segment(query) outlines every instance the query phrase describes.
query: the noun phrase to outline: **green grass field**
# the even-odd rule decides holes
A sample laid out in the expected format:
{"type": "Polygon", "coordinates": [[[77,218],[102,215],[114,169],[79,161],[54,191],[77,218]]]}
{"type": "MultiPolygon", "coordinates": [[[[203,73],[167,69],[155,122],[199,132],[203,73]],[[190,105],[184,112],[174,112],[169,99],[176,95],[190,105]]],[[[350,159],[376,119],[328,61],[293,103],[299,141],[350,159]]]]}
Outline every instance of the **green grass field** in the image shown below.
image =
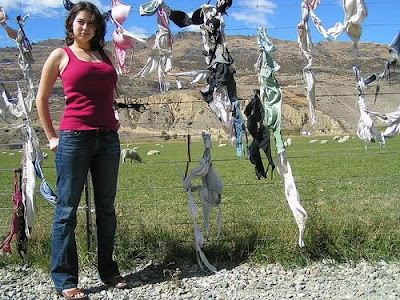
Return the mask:
{"type": "MultiPolygon", "coordinates": [[[[212,211],[211,234],[207,239],[204,250],[211,263],[217,266],[225,262],[238,262],[249,259],[261,263],[279,263],[286,266],[304,265],[311,261],[326,259],[341,261],[366,259],[371,261],[384,260],[399,260],[400,256],[400,158],[400,138],[388,140],[386,147],[382,148],[377,144],[366,144],[356,138],[341,144],[328,137],[318,138],[330,140],[328,144],[309,144],[310,137],[292,137],[293,145],[286,150],[291,164],[303,206],[307,210],[309,217],[305,233],[306,248],[300,249],[297,245],[298,230],[284,195],[283,181],[275,170],[273,179],[255,180],[254,167],[245,157],[237,158],[234,147],[217,148],[218,142],[213,141],[212,157],[216,168],[225,184],[222,200],[223,214],[223,236],[216,241],[217,210],[212,211]]],[[[116,246],[116,256],[122,267],[128,269],[133,267],[137,258],[152,259],[167,263],[182,259],[195,261],[193,227],[186,194],[182,188],[182,181],[177,168],[184,172],[186,166],[187,146],[185,142],[165,141],[162,148],[153,144],[138,144],[144,163],[121,163],[116,207],[118,218],[118,228],[116,246]],[[145,156],[149,149],[161,150],[161,156],[145,156]]],[[[50,257],[50,240],[53,209],[37,192],[37,216],[25,263],[48,268],[50,257]]],[[[0,238],[5,238],[11,220],[13,184],[13,168],[20,167],[21,153],[13,150],[0,154],[0,238]]],[[[95,247],[87,252],[85,211],[79,211],[79,220],[77,232],[81,263],[90,265],[95,262],[95,247]]],[[[54,156],[48,149],[49,157],[43,164],[46,177],[54,188],[55,184],[54,156]]],[[[203,142],[192,142],[192,161],[190,169],[197,165],[203,151],[203,142]]],[[[21,260],[14,250],[13,255],[0,257],[0,266],[5,263],[19,263],[21,260]]]]}

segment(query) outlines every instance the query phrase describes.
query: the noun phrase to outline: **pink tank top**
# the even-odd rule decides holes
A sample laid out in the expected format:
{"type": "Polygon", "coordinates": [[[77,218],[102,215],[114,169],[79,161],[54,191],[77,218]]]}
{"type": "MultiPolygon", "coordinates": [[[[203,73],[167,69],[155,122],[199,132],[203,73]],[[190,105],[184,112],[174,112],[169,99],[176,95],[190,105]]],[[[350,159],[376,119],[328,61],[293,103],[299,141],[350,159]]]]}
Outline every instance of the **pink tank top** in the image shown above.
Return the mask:
{"type": "Polygon", "coordinates": [[[60,76],[64,87],[64,92],[66,96],[66,106],[59,127],[60,130],[83,130],[106,129],[117,130],[117,122],[113,108],[113,92],[117,82],[117,74],[112,64],[104,52],[99,50],[104,62],[87,62],[78,59],[69,47],[63,48],[67,53],[69,58],[69,62],[60,76]]]}

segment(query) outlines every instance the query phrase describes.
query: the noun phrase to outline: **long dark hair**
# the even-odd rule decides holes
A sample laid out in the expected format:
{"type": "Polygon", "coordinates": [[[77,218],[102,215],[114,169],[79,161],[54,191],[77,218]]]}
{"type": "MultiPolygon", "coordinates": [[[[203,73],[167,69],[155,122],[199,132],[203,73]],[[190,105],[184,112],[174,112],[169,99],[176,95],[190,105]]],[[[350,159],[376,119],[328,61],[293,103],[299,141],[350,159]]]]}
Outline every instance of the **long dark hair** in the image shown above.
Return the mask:
{"type": "Polygon", "coordinates": [[[97,50],[102,49],[105,45],[106,22],[96,6],[89,2],[77,2],[72,8],[65,22],[66,36],[66,42],[68,46],[72,45],[74,43],[73,32],[72,25],[73,27],[73,22],[79,12],[85,10],[92,14],[91,22],[96,26],[95,36],[90,41],[91,46],[91,50],[97,50]]]}

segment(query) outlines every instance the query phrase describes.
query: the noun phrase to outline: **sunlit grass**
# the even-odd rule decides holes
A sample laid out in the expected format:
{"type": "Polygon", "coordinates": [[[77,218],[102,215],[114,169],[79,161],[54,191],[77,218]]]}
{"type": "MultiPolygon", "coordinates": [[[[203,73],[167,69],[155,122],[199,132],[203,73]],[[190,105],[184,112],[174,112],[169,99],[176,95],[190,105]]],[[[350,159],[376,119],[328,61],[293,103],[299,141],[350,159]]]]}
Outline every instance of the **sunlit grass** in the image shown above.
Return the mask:
{"type": "MultiPolygon", "coordinates": [[[[217,147],[219,142],[213,141],[212,157],[216,168],[225,184],[222,200],[223,214],[223,235],[216,241],[217,210],[212,214],[211,231],[205,246],[205,252],[212,263],[218,264],[227,261],[240,261],[250,259],[262,263],[278,262],[284,265],[303,265],[311,261],[327,258],[342,261],[363,259],[374,260],[398,260],[400,256],[400,204],[399,200],[400,138],[390,139],[384,149],[375,144],[365,144],[356,138],[340,144],[327,137],[328,144],[309,144],[310,138],[292,136],[293,144],[287,151],[302,202],[309,216],[305,234],[306,247],[301,249],[297,247],[298,230],[284,196],[282,177],[274,170],[274,177],[257,181],[254,175],[254,167],[245,157],[237,158],[234,147],[217,147]]],[[[187,201],[187,196],[182,187],[181,173],[185,172],[187,157],[187,146],[185,142],[165,141],[162,145],[130,143],[131,147],[138,146],[144,163],[120,164],[116,209],[119,221],[116,244],[116,257],[123,268],[133,268],[136,258],[155,259],[166,263],[180,259],[195,260],[193,229],[187,201]],[[153,149],[161,150],[161,155],[147,156],[147,151],[153,149]]],[[[53,210],[38,193],[36,198],[38,215],[32,233],[26,262],[47,268],[50,260],[50,241],[53,210]]],[[[0,159],[0,226],[10,225],[12,208],[13,177],[12,168],[20,167],[21,153],[14,151],[15,155],[7,155],[12,151],[7,151],[0,159]]],[[[95,263],[95,247],[87,252],[85,212],[81,209],[77,234],[82,265],[95,263]]],[[[49,157],[44,163],[44,173],[51,185],[55,186],[54,154],[48,151],[49,157]]],[[[191,146],[192,161],[190,169],[196,166],[203,152],[203,142],[193,142],[191,146]]],[[[18,263],[20,260],[15,250],[13,256],[0,258],[0,263],[18,263]]],[[[8,227],[0,227],[0,237],[6,237],[8,227]]]]}

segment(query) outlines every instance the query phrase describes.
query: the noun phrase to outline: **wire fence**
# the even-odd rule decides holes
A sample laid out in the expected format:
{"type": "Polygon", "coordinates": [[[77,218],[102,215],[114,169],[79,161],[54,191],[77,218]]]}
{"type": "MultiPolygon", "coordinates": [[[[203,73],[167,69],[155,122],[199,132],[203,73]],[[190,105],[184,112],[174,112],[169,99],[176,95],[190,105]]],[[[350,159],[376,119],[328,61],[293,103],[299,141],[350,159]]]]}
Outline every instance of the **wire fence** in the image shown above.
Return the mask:
{"type": "MultiPolygon", "coordinates": [[[[176,184],[165,186],[154,184],[128,187],[119,185],[117,194],[124,193],[134,194],[140,192],[151,192],[155,194],[154,199],[148,199],[139,203],[132,203],[123,209],[130,210],[150,207],[155,209],[160,213],[163,208],[172,208],[179,209],[183,206],[181,199],[186,197],[178,180],[176,184]],[[157,195],[161,195],[168,192],[174,194],[181,194],[180,200],[159,200],[157,195]]],[[[394,175],[386,176],[353,176],[337,178],[315,178],[311,180],[301,179],[296,180],[296,184],[301,188],[307,188],[312,185],[324,184],[328,187],[357,181],[380,182],[385,184],[396,185],[400,180],[400,176],[394,175]]],[[[265,189],[271,187],[277,190],[283,190],[283,181],[261,181],[243,182],[225,183],[225,190],[231,196],[235,194],[235,190],[247,188],[251,190],[255,188],[265,189]]],[[[0,192],[1,203],[6,203],[5,199],[9,199],[9,205],[0,206],[0,213],[3,217],[0,223],[0,232],[6,233],[10,226],[11,216],[13,211],[12,198],[12,185],[10,185],[10,192],[4,190],[0,192]]],[[[87,229],[92,226],[90,222],[93,211],[91,207],[91,191],[84,194],[82,203],[78,210],[78,214],[85,214],[87,223],[77,225],[87,229]]],[[[150,102],[129,98],[135,100],[139,104],[147,106],[178,104],[183,105],[192,105],[193,114],[193,104],[199,104],[207,107],[204,101],[199,100],[187,101],[176,101],[170,100],[166,102],[160,101],[150,102]]],[[[189,135],[193,137],[201,137],[201,134],[189,134],[190,128],[194,124],[200,127],[207,128],[208,122],[190,119],[173,123],[179,125],[187,125],[186,129],[187,133],[175,135],[183,139],[189,135]]],[[[167,165],[174,168],[177,163],[183,164],[188,162],[183,156],[181,160],[161,160],[145,163],[150,173],[156,167],[167,165]]],[[[268,199],[260,200],[256,198],[247,200],[240,199],[232,203],[223,203],[222,206],[251,205],[256,207],[260,205],[271,204],[268,199]]],[[[162,222],[158,220],[152,223],[152,226],[172,227],[183,226],[193,226],[188,212],[186,221],[170,221],[162,222]]],[[[36,195],[36,207],[38,211],[51,215],[54,209],[43,199],[37,188],[36,195]]],[[[325,216],[326,220],[358,219],[363,218],[376,218],[377,214],[370,213],[361,215],[351,214],[345,216],[331,215],[325,216]]],[[[345,158],[359,156],[361,153],[343,152],[337,153],[318,154],[319,158],[323,158],[328,161],[333,158],[345,158]]],[[[384,195],[371,195],[364,197],[364,201],[380,201],[385,198],[390,199],[398,198],[399,194],[395,190],[392,194],[384,195]]],[[[357,92],[353,94],[340,93],[317,95],[317,98],[332,97],[346,98],[351,97],[357,98],[357,92]]],[[[124,219],[125,224],[138,227],[144,225],[132,216],[123,215],[120,219],[124,219]]],[[[293,162],[297,159],[312,159],[316,158],[315,154],[294,154],[287,157],[293,162]]],[[[269,222],[282,223],[294,222],[292,217],[287,213],[285,217],[277,218],[269,218],[269,222]]],[[[213,163],[233,164],[244,159],[236,158],[226,158],[222,159],[214,159],[213,163]]],[[[164,135],[149,135],[144,134],[135,136],[138,141],[157,138],[164,139],[164,135]]],[[[302,200],[302,202],[311,204],[320,201],[320,195],[316,195],[302,200]]],[[[136,122],[134,126],[155,125],[159,126],[165,124],[161,122],[136,122]]],[[[379,216],[383,218],[399,218],[398,212],[393,211],[379,216]]],[[[385,151],[377,154],[397,157],[400,151],[385,151]]],[[[243,224],[235,221],[229,218],[224,224],[228,226],[242,226],[243,224]]],[[[15,168],[4,166],[0,168],[0,173],[12,173],[15,168]]],[[[366,26],[398,26],[400,23],[381,24],[375,23],[366,26]]],[[[0,83],[17,83],[23,80],[0,80],[0,83]]],[[[399,95],[400,92],[381,92],[380,95],[399,95]]],[[[11,148],[22,144],[0,144],[0,146],[11,148]]],[[[232,30],[257,29],[255,28],[232,28],[226,30],[232,30]]],[[[182,243],[193,243],[193,240],[180,239],[182,243]]],[[[263,221],[257,218],[252,221],[255,225],[263,221]]],[[[286,27],[276,27],[271,29],[295,28],[292,26],[286,27]]],[[[372,1],[368,4],[378,4],[384,2],[372,1]]],[[[280,3],[281,6],[299,4],[280,3]]],[[[258,241],[267,240],[270,238],[257,238],[258,241]]],[[[345,128],[353,131],[357,126],[345,128]]],[[[55,167],[42,166],[44,170],[55,167]]],[[[53,100],[64,100],[54,96],[53,100]]],[[[250,6],[236,6],[237,9],[250,6]]],[[[245,102],[250,100],[239,99],[240,102],[245,102]]],[[[365,96],[374,96],[374,93],[370,93],[365,96]]],[[[287,99],[296,99],[288,95],[287,99]]],[[[393,1],[392,4],[398,4],[398,1],[393,1]]],[[[55,111],[57,115],[63,111],[55,111]]],[[[8,128],[0,125],[0,129],[8,128]]],[[[247,162],[250,169],[250,162],[247,162]]],[[[335,5],[331,3],[325,5],[335,5]]],[[[88,241],[92,238],[88,236],[88,241]]]]}
{"type": "MultiPolygon", "coordinates": [[[[181,192],[184,199],[184,193],[181,185],[178,180],[176,185],[164,185],[151,184],[146,186],[140,185],[127,187],[119,185],[117,194],[121,193],[134,195],[141,192],[148,193],[154,193],[156,199],[150,199],[136,203],[132,203],[125,207],[124,210],[145,208],[146,206],[155,207],[160,211],[165,207],[181,207],[183,203],[179,200],[158,200],[157,194],[162,194],[167,192],[175,194],[181,192]]],[[[309,180],[303,178],[295,180],[297,185],[300,189],[313,185],[331,186],[357,182],[380,183],[393,186],[400,182],[400,175],[397,174],[384,176],[352,176],[337,178],[313,178],[309,180]]],[[[262,190],[273,189],[283,190],[283,181],[257,181],[249,182],[241,181],[232,183],[226,182],[224,186],[225,190],[235,194],[234,190],[243,189],[254,190],[256,187],[262,190]]],[[[358,157],[362,154],[343,151],[339,153],[321,153],[316,156],[315,154],[297,154],[289,155],[288,158],[295,166],[297,159],[302,160],[306,159],[310,161],[317,158],[328,161],[334,158],[341,158],[358,157]]],[[[184,164],[188,162],[182,156],[182,160],[161,160],[154,162],[146,162],[146,168],[151,172],[156,166],[165,165],[169,165],[172,169],[177,164],[184,164]]],[[[12,186],[10,183],[10,190],[0,192],[0,199],[9,199],[9,206],[0,206],[0,212],[3,216],[12,214],[13,209],[12,204],[12,186]]],[[[384,201],[385,198],[391,199],[400,197],[399,192],[394,190],[392,194],[380,195],[372,194],[362,199],[365,201],[384,201]]],[[[37,206],[38,211],[42,211],[52,212],[53,208],[42,197],[37,188],[36,195],[37,206]]],[[[236,205],[248,203],[250,205],[260,205],[270,203],[271,200],[265,199],[256,199],[238,200],[233,204],[224,204],[227,205],[236,205]]],[[[213,159],[214,164],[224,165],[238,163],[244,163],[243,158],[226,158],[224,159],[213,159]]],[[[389,156],[388,161],[394,157],[398,157],[400,151],[386,151],[382,150],[382,152],[374,152],[375,155],[389,156]]],[[[302,200],[305,204],[310,203],[316,203],[319,199],[319,195],[302,200]]],[[[14,168],[10,167],[0,168],[0,173],[9,173],[11,179],[14,168]]],[[[279,222],[291,222],[291,216],[285,218],[273,219],[273,218],[268,221],[279,222]]],[[[152,225],[173,226],[181,225],[184,223],[156,223],[152,225]]],[[[79,208],[80,213],[87,213],[88,205],[83,203],[79,208]]],[[[399,217],[398,211],[391,213],[385,213],[383,218],[390,217],[399,217]]],[[[365,214],[361,215],[354,215],[350,218],[370,217],[374,217],[374,215],[365,214]]],[[[54,166],[43,166],[43,170],[46,174],[47,171],[54,170],[54,166]]],[[[0,224],[0,228],[6,229],[10,226],[3,220],[0,224]]],[[[326,220],[345,218],[338,216],[329,216],[326,220]]],[[[191,224],[189,219],[183,224],[191,224]]],[[[250,162],[245,162],[250,167],[250,162]]],[[[137,226],[141,223],[133,223],[137,226]]],[[[183,143],[181,147],[186,147],[183,143]]]]}

